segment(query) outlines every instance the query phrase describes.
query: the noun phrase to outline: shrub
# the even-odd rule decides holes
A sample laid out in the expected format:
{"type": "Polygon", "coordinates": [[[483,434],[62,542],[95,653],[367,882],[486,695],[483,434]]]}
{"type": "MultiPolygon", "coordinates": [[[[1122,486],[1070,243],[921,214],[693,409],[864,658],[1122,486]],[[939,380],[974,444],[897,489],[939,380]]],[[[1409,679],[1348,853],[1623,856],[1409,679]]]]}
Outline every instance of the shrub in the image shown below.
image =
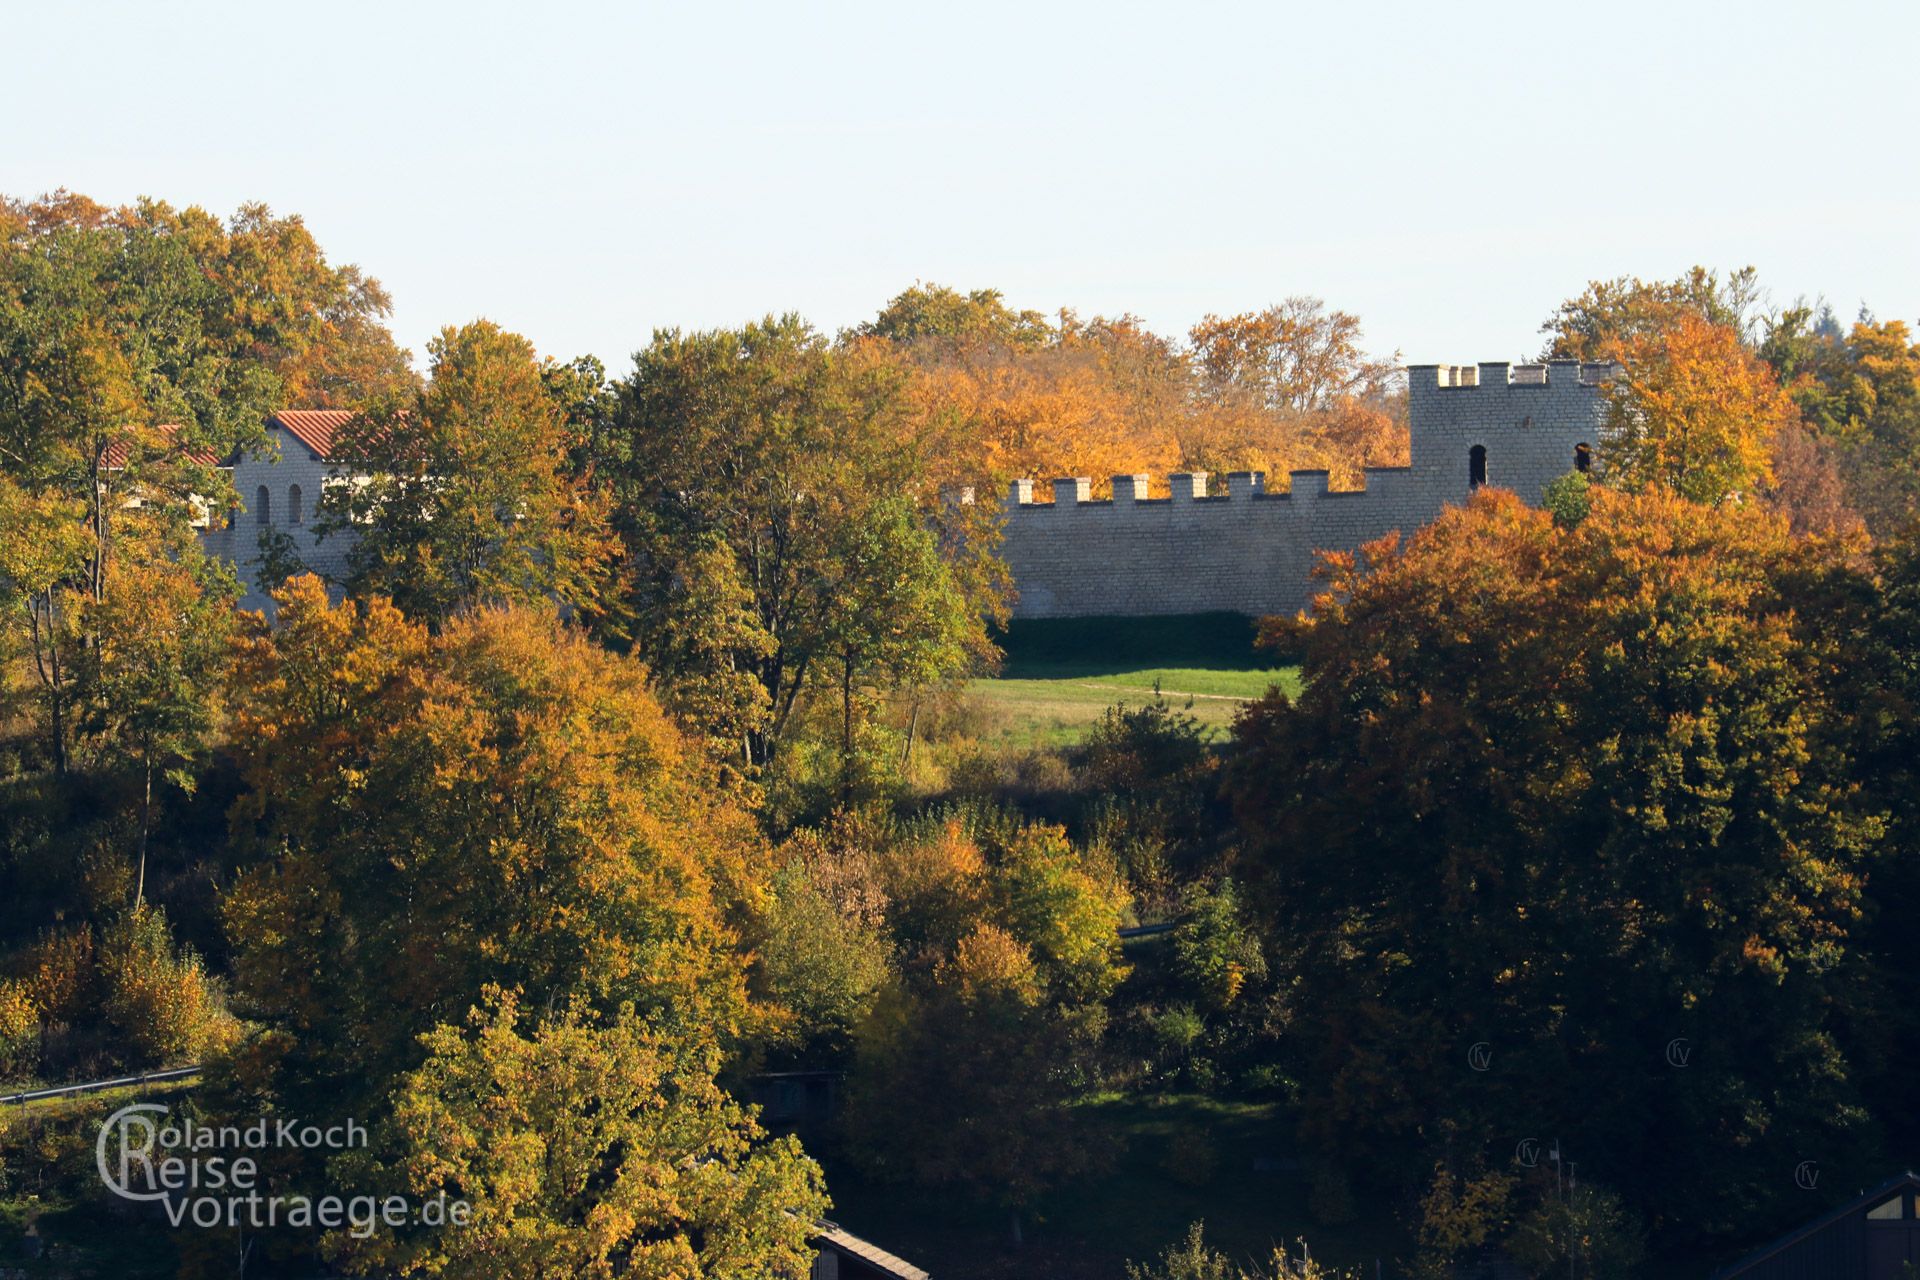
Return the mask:
{"type": "Polygon", "coordinates": [[[17,981],[0,981],[0,1077],[17,1078],[31,1075],[37,1060],[37,1041],[40,1024],[40,1011],[26,985],[17,981]]]}
{"type": "Polygon", "coordinates": [[[121,1049],[134,1065],[184,1061],[196,1058],[224,1039],[232,1026],[221,1000],[198,955],[188,947],[175,948],[162,911],[148,906],[118,918],[104,930],[98,956],[106,1020],[119,1033],[121,1049]]]}

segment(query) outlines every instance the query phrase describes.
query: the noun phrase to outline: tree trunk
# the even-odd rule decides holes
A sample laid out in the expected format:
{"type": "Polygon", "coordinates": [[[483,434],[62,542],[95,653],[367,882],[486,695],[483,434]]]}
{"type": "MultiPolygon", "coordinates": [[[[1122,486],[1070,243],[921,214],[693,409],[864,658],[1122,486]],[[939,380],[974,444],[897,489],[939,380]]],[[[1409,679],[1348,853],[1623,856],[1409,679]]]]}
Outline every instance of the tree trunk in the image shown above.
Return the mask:
{"type": "Polygon", "coordinates": [[[1016,1248],[1023,1246],[1024,1242],[1022,1227],[1022,1218],[1020,1210],[1016,1208],[1010,1211],[1011,1241],[1016,1248]]]}
{"type": "Polygon", "coordinates": [[[54,589],[50,587],[30,605],[29,614],[36,671],[47,694],[56,774],[64,777],[69,770],[65,739],[64,678],[60,668],[59,644],[55,619],[54,589]],[[45,628],[42,632],[42,599],[44,603],[45,628]]]}
{"type": "Polygon", "coordinates": [[[902,767],[903,773],[910,767],[912,751],[915,743],[918,716],[921,704],[917,697],[911,704],[910,719],[906,734],[905,746],[903,752],[902,767]]]}
{"type": "Polygon", "coordinates": [[[137,915],[143,903],[145,870],[146,870],[152,800],[152,766],[150,756],[144,766],[144,783],[140,822],[140,836],[138,848],[138,863],[134,909],[137,915]]]}

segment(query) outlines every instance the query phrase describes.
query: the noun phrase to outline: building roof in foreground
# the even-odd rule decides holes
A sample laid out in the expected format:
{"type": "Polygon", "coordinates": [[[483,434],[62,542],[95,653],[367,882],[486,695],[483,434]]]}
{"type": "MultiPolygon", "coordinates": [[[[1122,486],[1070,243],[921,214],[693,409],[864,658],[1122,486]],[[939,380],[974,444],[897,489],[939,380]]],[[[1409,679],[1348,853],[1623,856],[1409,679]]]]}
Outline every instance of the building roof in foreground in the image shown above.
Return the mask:
{"type": "Polygon", "coordinates": [[[897,1280],[930,1280],[930,1273],[846,1231],[830,1221],[822,1219],[815,1223],[814,1241],[831,1247],[842,1254],[851,1256],[897,1280]]]}
{"type": "Polygon", "coordinates": [[[1910,1187],[1920,1191],[1920,1177],[1909,1170],[1888,1179],[1822,1216],[1761,1247],[1738,1261],[1713,1273],[1712,1280],[1730,1280],[1767,1261],[1841,1220],[1869,1205],[1884,1199],[1888,1194],[1902,1187],[1910,1187]]]}

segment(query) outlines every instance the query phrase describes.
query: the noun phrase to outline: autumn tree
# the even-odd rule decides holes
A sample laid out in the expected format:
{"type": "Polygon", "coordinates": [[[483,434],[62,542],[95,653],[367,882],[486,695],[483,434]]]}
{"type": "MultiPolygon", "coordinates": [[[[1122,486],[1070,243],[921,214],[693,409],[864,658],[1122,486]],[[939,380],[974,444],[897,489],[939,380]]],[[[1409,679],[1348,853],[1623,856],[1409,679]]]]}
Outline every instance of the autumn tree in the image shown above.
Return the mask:
{"type": "Polygon", "coordinates": [[[620,531],[632,562],[637,649],[653,663],[670,700],[728,706],[744,762],[758,770],[775,760],[802,696],[820,689],[845,697],[855,682],[883,687],[957,674],[966,659],[990,655],[985,620],[1003,615],[1004,580],[990,567],[995,532],[984,509],[941,502],[899,365],[879,346],[836,348],[795,316],[726,331],[657,334],[619,390],[619,404],[602,467],[617,495],[620,531]],[[739,672],[750,673],[759,691],[740,690],[739,672]]]}
{"type": "Polygon", "coordinates": [[[955,344],[990,343],[1013,348],[1034,348],[1050,343],[1054,330],[1042,313],[1030,310],[1015,311],[1007,307],[999,289],[979,289],[964,293],[940,284],[918,283],[893,298],[873,320],[858,326],[857,334],[908,344],[930,339],[955,344]]]}
{"type": "MultiPolygon", "coordinates": [[[[336,404],[376,396],[409,380],[404,356],[381,325],[388,303],[378,284],[354,267],[331,264],[301,221],[249,204],[225,222],[206,211],[147,200],[116,209],[61,191],[35,201],[0,200],[0,642],[6,686],[25,673],[33,732],[24,757],[31,773],[43,759],[55,776],[31,789],[50,811],[76,807],[47,834],[44,852],[95,837],[119,846],[119,813],[132,807],[137,834],[112,853],[133,863],[128,899],[147,897],[147,845],[166,797],[191,791],[217,724],[219,675],[237,583],[201,551],[195,528],[233,500],[219,462],[236,450],[261,446],[263,415],[294,397],[336,404]]],[[[22,833],[10,856],[27,857],[28,815],[16,807],[4,824],[22,833]]]]}
{"type": "Polygon", "coordinates": [[[908,959],[898,980],[882,992],[860,1032],[846,1120],[864,1163],[879,1176],[958,1190],[1009,1209],[1017,1240],[1021,1213],[1041,1190],[1100,1162],[1098,1141],[1076,1124],[1069,1105],[1077,1092],[1074,1069],[1096,1042],[1105,1022],[1105,1002],[1123,975],[1116,932],[1126,894],[1090,868],[1058,827],[972,824],[957,818],[928,824],[899,842],[877,865],[889,902],[887,926],[897,952],[908,959]]]}
{"type": "Polygon", "coordinates": [[[1053,321],[1008,309],[994,290],[963,294],[943,286],[923,285],[908,291],[845,339],[846,344],[885,343],[900,353],[914,372],[913,392],[932,431],[942,482],[1000,488],[1011,478],[1085,475],[1102,495],[1112,474],[1331,468],[1342,485],[1358,485],[1362,466],[1403,464],[1406,451],[1404,397],[1393,362],[1369,358],[1359,346],[1359,320],[1311,298],[1293,298],[1264,312],[1203,320],[1185,344],[1153,332],[1132,315],[1085,319],[1064,308],[1053,321]]]}
{"type": "Polygon", "coordinates": [[[891,945],[874,920],[832,897],[803,860],[795,859],[774,876],[755,954],[754,984],[761,997],[782,1015],[773,1035],[781,1049],[808,1049],[814,1056],[803,1059],[816,1064],[844,1059],[854,1031],[872,1010],[875,999],[891,975],[891,945]]]}
{"type": "Polygon", "coordinates": [[[1513,1133],[1557,1133],[1588,1171],[1648,1206],[1688,1206],[1673,1232],[1722,1233],[1751,1227],[1784,1185],[1756,1171],[1816,1144],[1839,1162],[1861,1139],[1859,1099],[1841,1038],[1863,880],[1881,823],[1857,786],[1838,651],[1798,605],[1833,561],[1757,508],[1696,506],[1657,488],[1633,496],[1596,487],[1588,515],[1571,528],[1505,494],[1483,493],[1412,537],[1329,559],[1328,593],[1303,631],[1305,688],[1298,699],[1274,692],[1243,720],[1231,789],[1277,942],[1293,1018],[1313,1033],[1289,1037],[1313,1139],[1385,1179],[1423,1134],[1456,1150],[1511,1150],[1513,1133]],[[1678,1075],[1661,1057],[1671,1041],[1687,1038],[1710,1070],[1678,1075]],[[1696,1153],[1687,1163],[1661,1158],[1678,1145],[1696,1153]]]}
{"type": "Polygon", "coordinates": [[[934,431],[933,461],[946,483],[977,485],[996,494],[1011,478],[1081,475],[1093,477],[1102,490],[1112,475],[1144,471],[1163,474],[1179,465],[1177,426],[1185,406],[1168,419],[1150,419],[1112,377],[1102,353],[1084,346],[1012,349],[1000,345],[938,345],[913,352],[911,393],[920,416],[934,431]]]}
{"type": "Polygon", "coordinates": [[[349,587],[358,594],[385,594],[407,613],[437,626],[462,609],[505,602],[542,603],[593,615],[607,592],[614,549],[603,498],[567,465],[576,443],[567,423],[568,404],[526,340],[482,319],[460,328],[446,328],[429,343],[430,382],[416,394],[367,410],[342,429],[336,443],[337,465],[352,481],[330,486],[319,505],[318,536],[353,535],[348,551],[349,587]]]}
{"type": "Polygon", "coordinates": [[[416,381],[407,352],[398,346],[384,324],[393,304],[386,288],[355,265],[332,265],[299,215],[276,217],[264,203],[244,203],[228,221],[214,271],[222,292],[230,300],[218,334],[244,359],[264,365],[281,382],[278,407],[355,408],[411,389],[416,381]]]}
{"type": "Polygon", "coordinates": [[[600,650],[541,610],[476,609],[432,635],[381,598],[330,605],[318,581],[305,576],[282,589],[278,626],[249,640],[242,656],[234,737],[247,785],[234,821],[263,859],[234,886],[224,905],[238,989],[264,1024],[291,1037],[288,1076],[335,1106],[418,1064],[415,1038],[490,983],[522,989],[531,1003],[559,1008],[578,996],[607,1011],[629,1001],[665,1033],[726,1039],[747,1031],[743,959],[733,945],[760,857],[750,824],[708,793],[708,771],[651,697],[638,662],[600,650]]]}
{"type": "Polygon", "coordinates": [[[1894,534],[1920,510],[1920,345],[1901,321],[1876,322],[1866,315],[1845,332],[1829,313],[1803,305],[1785,312],[1770,328],[1760,351],[1806,419],[1805,440],[1789,439],[1786,449],[1807,456],[1803,466],[1789,470],[1788,477],[1807,476],[1798,487],[1813,489],[1812,509],[1825,512],[1837,508],[1831,489],[1837,483],[1843,491],[1844,507],[1859,511],[1878,534],[1894,534]]]}
{"type": "Polygon", "coordinates": [[[406,1194],[416,1205],[439,1204],[460,1218],[437,1226],[334,1233],[331,1253],[361,1274],[515,1280],[549,1277],[725,1277],[803,1274],[811,1264],[810,1236],[827,1203],[819,1170],[791,1137],[767,1141],[748,1110],[733,1102],[713,1082],[718,1059],[711,1046],[665,1037],[628,1008],[603,1017],[575,1002],[544,1016],[523,1008],[515,994],[491,987],[463,1025],[440,1024],[421,1037],[426,1059],[395,1083],[391,1113],[370,1150],[334,1160],[333,1175],[360,1191],[406,1194]]]}
{"type": "Polygon", "coordinates": [[[1262,311],[1223,317],[1211,314],[1194,326],[1188,336],[1207,391],[1216,396],[1243,394],[1271,411],[1302,413],[1326,408],[1342,400],[1376,398],[1385,393],[1394,373],[1394,361],[1370,358],[1360,345],[1362,329],[1357,316],[1338,310],[1329,311],[1320,299],[1296,295],[1262,311]]]}
{"type": "Polygon", "coordinates": [[[1340,472],[1344,484],[1357,484],[1360,466],[1401,464],[1405,448],[1404,415],[1394,359],[1371,358],[1361,346],[1361,322],[1352,313],[1328,309],[1320,299],[1297,295],[1264,310],[1225,317],[1210,315],[1190,330],[1189,340],[1198,380],[1199,405],[1193,424],[1200,444],[1183,449],[1185,466],[1211,470],[1233,468],[1277,471],[1319,466],[1340,472]]]}
{"type": "Polygon", "coordinates": [[[1633,276],[1591,281],[1583,293],[1562,303],[1540,328],[1549,337],[1540,359],[1620,360],[1630,348],[1652,343],[1687,318],[1731,330],[1741,342],[1758,341],[1765,298],[1755,267],[1748,266],[1724,274],[1697,265],[1675,280],[1647,282],[1633,276]]]}
{"type": "Polygon", "coordinates": [[[1695,502],[1716,503],[1754,496],[1772,480],[1771,449],[1775,440],[1798,422],[1798,413],[1765,364],[1745,348],[1734,330],[1682,310],[1667,328],[1633,336],[1618,348],[1627,372],[1607,385],[1607,417],[1602,430],[1607,483],[1630,491],[1657,485],[1695,502]]]}
{"type": "Polygon", "coordinates": [[[214,739],[234,624],[232,602],[238,592],[229,566],[205,556],[191,543],[168,552],[139,542],[126,544],[110,570],[102,599],[81,601],[76,624],[92,641],[77,653],[81,680],[92,695],[83,727],[109,759],[130,766],[139,779],[138,838],[133,905],[144,902],[149,843],[154,822],[157,782],[191,796],[214,739]]]}
{"type": "Polygon", "coordinates": [[[66,923],[44,932],[9,958],[9,967],[19,978],[0,987],[15,1035],[49,1073],[101,1072],[105,1063],[119,1069],[147,1069],[196,1062],[226,1046],[237,1032],[215,977],[194,949],[175,940],[165,912],[151,903],[110,910],[98,923],[66,923]]]}
{"type": "Polygon", "coordinates": [[[211,461],[261,437],[260,419],[279,394],[280,380],[266,364],[250,359],[228,331],[240,300],[222,279],[229,237],[218,221],[197,208],[180,213],[155,202],[114,210],[62,193],[33,203],[0,201],[0,470],[7,475],[0,524],[37,544],[8,558],[9,625],[17,627],[39,685],[46,739],[56,771],[66,771],[89,692],[78,683],[80,654],[95,644],[74,617],[79,602],[104,602],[122,536],[158,539],[149,560],[190,540],[193,495],[219,500],[227,488],[211,461]],[[71,519],[81,534],[50,527],[71,519]]]}

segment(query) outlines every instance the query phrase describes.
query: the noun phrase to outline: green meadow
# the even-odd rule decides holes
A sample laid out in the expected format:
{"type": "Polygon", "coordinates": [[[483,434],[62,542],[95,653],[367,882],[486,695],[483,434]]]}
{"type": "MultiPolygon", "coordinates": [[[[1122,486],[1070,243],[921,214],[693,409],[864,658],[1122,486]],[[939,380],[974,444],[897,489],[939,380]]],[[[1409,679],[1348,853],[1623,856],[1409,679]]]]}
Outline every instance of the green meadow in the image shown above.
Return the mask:
{"type": "Polygon", "coordinates": [[[1015,621],[999,640],[1007,657],[998,675],[973,681],[966,693],[983,713],[988,743],[1009,747],[1068,745],[1081,740],[1107,709],[1119,703],[1141,703],[1158,694],[1217,734],[1223,734],[1241,709],[1276,685],[1292,695],[1299,691],[1299,667],[1257,646],[1255,622],[1235,614],[1204,614],[1142,619],[1101,618],[1015,621]]]}

